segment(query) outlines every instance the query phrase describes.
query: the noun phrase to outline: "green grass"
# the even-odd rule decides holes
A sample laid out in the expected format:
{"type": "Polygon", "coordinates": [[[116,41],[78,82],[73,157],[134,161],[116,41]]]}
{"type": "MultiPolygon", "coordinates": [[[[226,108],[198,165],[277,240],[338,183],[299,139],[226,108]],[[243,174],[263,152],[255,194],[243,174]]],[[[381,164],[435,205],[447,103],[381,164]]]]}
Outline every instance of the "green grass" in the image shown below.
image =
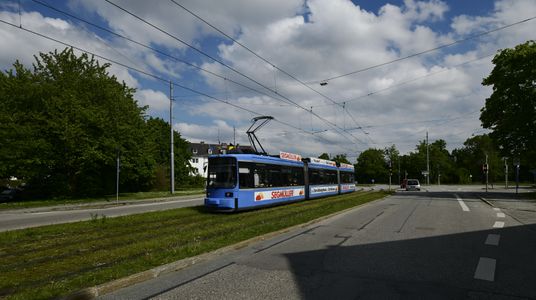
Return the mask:
{"type": "MultiPolygon", "coordinates": [[[[0,203],[0,210],[43,207],[50,206],[76,204],[87,204],[103,202],[113,204],[116,200],[116,195],[106,195],[108,196],[90,198],[68,199],[51,199],[35,200],[14,202],[0,203]]],[[[200,194],[204,194],[204,188],[187,188],[180,190],[176,190],[174,194],[172,194],[168,191],[147,192],[127,193],[119,193],[119,201],[134,200],[140,200],[156,198],[163,198],[181,196],[200,194]]]]}
{"type": "Polygon", "coordinates": [[[93,286],[143,271],[157,266],[204,253],[257,236],[299,224],[342,210],[387,196],[388,192],[358,192],[350,194],[308,201],[264,209],[232,214],[210,213],[205,211],[203,207],[193,207],[114,218],[100,218],[96,217],[89,221],[20,230],[0,233],[0,298],[13,299],[42,299],[55,298],[84,288],[93,286]]]}

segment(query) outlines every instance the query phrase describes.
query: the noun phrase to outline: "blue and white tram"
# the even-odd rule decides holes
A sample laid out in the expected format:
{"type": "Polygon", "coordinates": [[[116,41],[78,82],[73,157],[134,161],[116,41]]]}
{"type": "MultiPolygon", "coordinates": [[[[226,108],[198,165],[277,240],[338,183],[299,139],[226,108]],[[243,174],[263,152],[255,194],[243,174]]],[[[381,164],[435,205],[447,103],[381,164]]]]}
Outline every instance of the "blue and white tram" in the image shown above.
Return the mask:
{"type": "Polygon", "coordinates": [[[299,156],[295,160],[252,154],[227,154],[225,155],[217,155],[209,157],[207,181],[207,192],[205,200],[205,206],[219,210],[237,210],[253,208],[287,202],[305,200],[304,171],[304,164],[299,156]]]}
{"type": "Polygon", "coordinates": [[[354,166],[350,164],[347,164],[341,163],[338,168],[339,172],[339,190],[341,194],[345,193],[354,192],[356,188],[355,183],[355,173],[354,166]]]}
{"type": "Polygon", "coordinates": [[[339,194],[338,175],[338,171],[336,163],[332,161],[316,158],[305,158],[307,178],[306,183],[307,188],[306,197],[308,199],[339,194]]]}
{"type": "Polygon", "coordinates": [[[351,178],[345,174],[350,174],[350,166],[339,169],[335,162],[314,158],[301,159],[299,155],[281,152],[279,157],[254,154],[226,154],[209,156],[205,206],[210,209],[222,211],[233,211],[256,208],[290,202],[338,194],[342,191],[350,192],[355,190],[355,184],[348,182],[353,179],[353,168],[351,178]]]}

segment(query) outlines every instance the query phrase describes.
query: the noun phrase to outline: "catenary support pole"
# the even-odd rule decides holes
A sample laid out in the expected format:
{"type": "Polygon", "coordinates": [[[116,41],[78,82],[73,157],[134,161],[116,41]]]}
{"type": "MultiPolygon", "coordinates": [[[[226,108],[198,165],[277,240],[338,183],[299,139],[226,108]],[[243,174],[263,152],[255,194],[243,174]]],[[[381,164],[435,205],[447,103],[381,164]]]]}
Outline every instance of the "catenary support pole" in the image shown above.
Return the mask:
{"type": "Polygon", "coordinates": [[[170,190],[171,194],[174,194],[175,186],[174,177],[175,179],[174,172],[174,140],[173,119],[173,85],[171,81],[170,82],[170,117],[169,115],[170,123],[170,129],[171,127],[170,134],[170,190]]]}
{"type": "Polygon", "coordinates": [[[430,183],[429,180],[430,176],[430,172],[429,155],[429,145],[428,134],[428,130],[426,133],[426,148],[427,166],[427,173],[426,178],[427,184],[429,187],[430,183]]]}

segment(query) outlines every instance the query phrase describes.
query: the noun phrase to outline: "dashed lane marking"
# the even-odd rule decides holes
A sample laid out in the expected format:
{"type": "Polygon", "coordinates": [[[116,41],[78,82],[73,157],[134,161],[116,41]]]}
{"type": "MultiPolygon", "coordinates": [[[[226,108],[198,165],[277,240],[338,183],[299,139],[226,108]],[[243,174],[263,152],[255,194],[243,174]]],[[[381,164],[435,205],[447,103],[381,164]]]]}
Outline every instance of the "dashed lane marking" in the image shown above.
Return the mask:
{"type": "Polygon", "coordinates": [[[496,221],[493,226],[493,228],[503,228],[505,224],[504,222],[500,221],[496,221]]]}
{"type": "Polygon", "coordinates": [[[497,212],[497,217],[500,218],[505,218],[505,214],[501,212],[499,212],[498,214],[497,212]]]}
{"type": "Polygon", "coordinates": [[[500,211],[500,208],[493,208],[494,211],[500,211]]]}
{"type": "Polygon", "coordinates": [[[485,244],[488,245],[498,246],[500,238],[500,235],[498,234],[488,234],[487,238],[486,239],[485,244]]]}
{"type": "Polygon", "coordinates": [[[456,199],[457,197],[458,202],[462,208],[462,210],[467,212],[470,211],[470,210],[463,200],[456,194],[455,195],[456,199]]]}
{"type": "Polygon", "coordinates": [[[480,258],[474,276],[475,279],[478,279],[490,281],[494,281],[494,276],[496,264],[496,260],[491,258],[481,257],[480,258]]]}

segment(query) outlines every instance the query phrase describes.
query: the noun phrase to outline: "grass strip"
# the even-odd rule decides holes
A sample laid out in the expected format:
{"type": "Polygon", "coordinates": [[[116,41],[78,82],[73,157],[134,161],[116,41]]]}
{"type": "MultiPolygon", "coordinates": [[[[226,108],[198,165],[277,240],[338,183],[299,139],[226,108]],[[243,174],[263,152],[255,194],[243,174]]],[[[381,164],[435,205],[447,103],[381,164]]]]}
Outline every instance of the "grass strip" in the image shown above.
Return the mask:
{"type": "Polygon", "coordinates": [[[389,193],[380,192],[361,192],[326,198],[312,200],[264,209],[232,214],[221,214],[206,212],[203,207],[184,208],[129,216],[80,222],[73,224],[62,224],[0,233],[0,281],[0,298],[13,299],[45,299],[58,297],[83,288],[96,285],[143,271],[157,266],[204,253],[257,236],[306,222],[345,209],[383,197],[389,193]],[[20,258],[12,253],[21,253],[20,258]],[[4,253],[12,248],[14,252],[4,253]]]}

